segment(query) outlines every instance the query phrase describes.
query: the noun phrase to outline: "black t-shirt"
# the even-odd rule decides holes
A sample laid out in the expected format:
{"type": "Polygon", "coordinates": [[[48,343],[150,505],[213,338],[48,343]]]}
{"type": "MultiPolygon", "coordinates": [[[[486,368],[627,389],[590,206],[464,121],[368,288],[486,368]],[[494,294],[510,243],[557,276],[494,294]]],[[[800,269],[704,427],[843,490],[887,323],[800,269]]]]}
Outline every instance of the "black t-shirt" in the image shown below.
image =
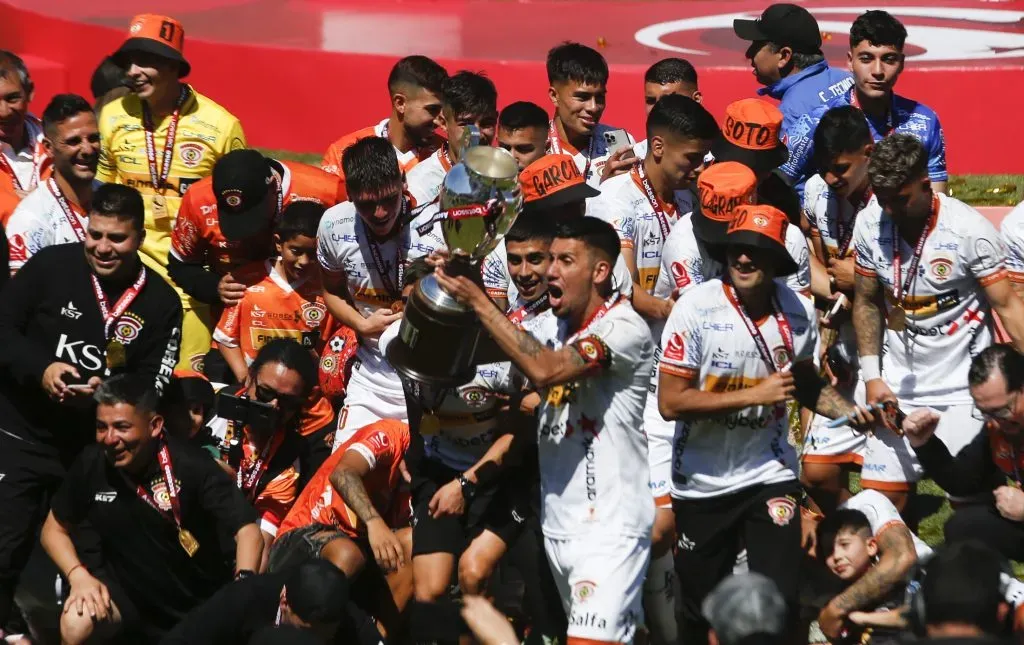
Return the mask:
{"type": "MultiPolygon", "coordinates": [[[[0,429],[26,439],[57,446],[72,454],[93,439],[93,404],[85,396],[63,405],[52,401],[40,385],[43,373],[52,362],[64,362],[77,367],[83,383],[93,376],[109,377],[105,356],[108,340],[82,243],[51,246],[34,255],[0,292],[0,412],[0,429]]],[[[125,365],[113,372],[127,372],[153,379],[159,390],[168,382],[177,360],[181,332],[182,308],[178,295],[158,273],[147,269],[147,282],[111,332],[125,347],[125,365]]],[[[102,286],[111,309],[136,276],[127,284],[102,286]]]]}
{"type": "Polygon", "coordinates": [[[101,562],[85,562],[90,569],[101,566],[110,571],[135,605],[145,623],[168,629],[231,579],[233,553],[226,553],[222,547],[243,525],[257,522],[257,515],[230,478],[204,451],[172,436],[167,440],[179,495],[182,524],[199,542],[199,550],[190,558],[180,544],[162,471],[155,456],[142,485],[165,512],[158,512],[139,497],[135,484],[109,463],[102,446],[94,444],[86,448],[73,464],[52,502],[52,513],[66,528],[80,527],[87,522],[86,533],[92,535],[100,546],[101,562]]]}

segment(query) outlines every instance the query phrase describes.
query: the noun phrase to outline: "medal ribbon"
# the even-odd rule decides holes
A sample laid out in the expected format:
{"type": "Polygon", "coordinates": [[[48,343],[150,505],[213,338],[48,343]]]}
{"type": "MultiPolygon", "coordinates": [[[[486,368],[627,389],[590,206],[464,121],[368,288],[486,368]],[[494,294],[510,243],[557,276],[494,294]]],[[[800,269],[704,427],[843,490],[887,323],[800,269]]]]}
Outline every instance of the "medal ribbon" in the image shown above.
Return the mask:
{"type": "MultiPolygon", "coordinates": [[[[180,503],[178,492],[175,488],[171,456],[165,439],[161,439],[161,445],[157,455],[166,487],[171,508],[171,514],[178,529],[182,530],[180,503]]],[[[145,502],[160,513],[166,516],[165,512],[161,509],[152,496],[143,486],[137,484],[136,491],[138,496],[145,502]]]]}
{"type": "Polygon", "coordinates": [[[69,202],[62,192],[55,179],[52,177],[47,180],[46,185],[52,195],[56,200],[79,242],[85,241],[86,236],[85,231],[77,215],[73,210],[69,202]]]}
{"type": "MultiPolygon", "coordinates": [[[[892,133],[897,128],[894,121],[895,117],[895,93],[890,93],[890,106],[886,116],[885,131],[882,135],[882,139],[892,133]]],[[[850,104],[854,107],[863,110],[857,98],[856,87],[852,87],[851,90],[850,104]]]]}
{"type": "Polygon", "coordinates": [[[104,321],[105,338],[109,340],[111,336],[111,329],[114,324],[124,313],[139,294],[146,283],[147,278],[146,267],[142,266],[136,281],[121,295],[112,310],[98,279],[94,273],[90,273],[95,296],[104,321]]]}
{"type": "Polygon", "coordinates": [[[670,232],[671,227],[668,220],[668,216],[660,199],[655,193],[645,172],[642,161],[638,161],[634,166],[632,172],[635,178],[644,190],[649,204],[653,211],[655,216],[658,221],[662,234],[662,241],[666,240],[670,232]]]}
{"type": "MultiPolygon", "coordinates": [[[[379,244],[367,235],[372,258],[379,276],[391,298],[398,300],[401,296],[401,288],[404,278],[405,267],[402,261],[402,246],[396,239],[395,260],[397,283],[393,281],[383,260],[379,244]]],[[[411,206],[408,198],[403,195],[403,207],[398,222],[403,229],[408,223],[408,217],[411,210],[411,206]]]]}
{"type": "Polygon", "coordinates": [[[444,143],[439,150],[440,161],[443,169],[447,172],[453,167],[453,162],[450,156],[449,147],[448,143],[444,143]]]}
{"type": "MultiPolygon", "coordinates": [[[[756,345],[763,362],[771,373],[777,372],[780,368],[776,365],[769,348],[759,328],[754,322],[743,306],[731,284],[723,281],[723,286],[727,297],[739,314],[756,345]]],[[[783,344],[790,356],[791,363],[795,358],[793,334],[790,326],[774,295],[771,301],[773,316],[776,320],[783,344]]]]}
{"type": "Polygon", "coordinates": [[[926,240],[937,220],[940,203],[937,197],[933,196],[932,212],[924,230],[922,231],[914,249],[914,253],[908,266],[908,274],[906,280],[902,279],[901,267],[902,263],[900,249],[900,238],[897,225],[893,222],[892,232],[893,294],[897,306],[901,306],[903,295],[910,292],[913,283],[916,277],[926,240]]]}
{"type": "Polygon", "coordinates": [[[236,482],[241,491],[251,498],[255,498],[255,487],[263,476],[284,440],[284,432],[278,432],[265,447],[257,459],[243,459],[238,468],[236,478],[236,482]],[[250,464],[250,468],[245,468],[246,461],[250,464]]]}
{"type": "Polygon", "coordinates": [[[542,296],[535,301],[529,302],[515,310],[508,313],[507,317],[509,321],[516,325],[521,325],[524,320],[531,315],[547,308],[549,304],[549,295],[546,291],[542,296]]]}
{"type": "Polygon", "coordinates": [[[31,191],[37,186],[40,172],[44,157],[33,151],[33,166],[31,178],[31,182],[26,189],[21,182],[6,156],[0,153],[0,171],[8,175],[11,179],[15,189],[21,191],[31,191]]]}
{"type": "Polygon", "coordinates": [[[175,143],[181,108],[189,95],[189,86],[183,86],[177,100],[168,126],[165,144],[162,156],[162,167],[158,169],[154,135],[155,127],[152,120],[152,115],[146,102],[142,102],[143,123],[145,132],[145,144],[149,171],[154,190],[158,192],[162,190],[169,176],[171,168],[173,151],[175,143]]]}
{"type": "Polygon", "coordinates": [[[574,334],[563,343],[564,346],[568,346],[580,337],[590,326],[598,321],[606,315],[611,309],[625,300],[626,297],[616,292],[609,300],[602,304],[581,327],[579,331],[574,334]]]}
{"type": "MultiPolygon", "coordinates": [[[[549,122],[549,138],[551,154],[563,154],[563,150],[554,119],[549,122]]],[[[585,183],[589,180],[591,162],[594,154],[594,142],[596,137],[592,133],[590,140],[586,156],[586,163],[582,173],[585,183]]]]}
{"type": "Polygon", "coordinates": [[[840,259],[845,258],[849,249],[852,240],[857,214],[867,206],[873,195],[873,191],[869,186],[855,208],[848,227],[844,226],[840,220],[836,222],[839,234],[838,257],[840,259]]]}

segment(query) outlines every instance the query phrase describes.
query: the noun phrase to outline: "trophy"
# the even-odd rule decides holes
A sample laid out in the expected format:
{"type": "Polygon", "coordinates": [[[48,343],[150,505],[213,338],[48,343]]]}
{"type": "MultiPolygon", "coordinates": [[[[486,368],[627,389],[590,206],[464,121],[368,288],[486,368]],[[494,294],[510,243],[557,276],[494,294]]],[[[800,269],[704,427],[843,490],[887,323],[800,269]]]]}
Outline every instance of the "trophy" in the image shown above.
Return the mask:
{"type": "MultiPolygon", "coordinates": [[[[463,148],[461,161],[454,165],[445,177],[439,197],[440,225],[449,252],[445,270],[449,275],[462,275],[482,284],[480,263],[497,245],[512,226],[522,206],[517,164],[512,156],[503,149],[477,145],[463,148]]],[[[434,276],[430,275],[420,280],[406,305],[398,337],[387,347],[387,358],[401,377],[423,385],[423,389],[437,392],[469,382],[475,374],[474,356],[483,330],[473,310],[461,304],[441,288],[434,276]]]]}

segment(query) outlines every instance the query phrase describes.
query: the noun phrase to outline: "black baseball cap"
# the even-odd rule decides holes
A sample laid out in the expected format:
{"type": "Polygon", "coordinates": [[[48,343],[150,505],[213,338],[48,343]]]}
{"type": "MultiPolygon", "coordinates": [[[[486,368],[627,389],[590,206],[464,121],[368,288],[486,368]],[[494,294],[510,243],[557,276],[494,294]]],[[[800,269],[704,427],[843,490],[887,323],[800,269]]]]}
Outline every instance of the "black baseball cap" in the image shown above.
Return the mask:
{"type": "Polygon", "coordinates": [[[257,151],[250,149],[234,150],[222,157],[215,164],[212,175],[213,190],[217,201],[220,230],[226,238],[232,241],[246,239],[268,229],[275,214],[277,197],[270,160],[257,151]]]}
{"type": "Polygon", "coordinates": [[[749,41],[769,41],[781,46],[791,47],[793,51],[806,54],[821,53],[822,38],[817,21],[806,8],[793,4],[781,3],[769,6],[757,20],[737,19],[733,21],[734,31],[739,38],[749,41]]]}

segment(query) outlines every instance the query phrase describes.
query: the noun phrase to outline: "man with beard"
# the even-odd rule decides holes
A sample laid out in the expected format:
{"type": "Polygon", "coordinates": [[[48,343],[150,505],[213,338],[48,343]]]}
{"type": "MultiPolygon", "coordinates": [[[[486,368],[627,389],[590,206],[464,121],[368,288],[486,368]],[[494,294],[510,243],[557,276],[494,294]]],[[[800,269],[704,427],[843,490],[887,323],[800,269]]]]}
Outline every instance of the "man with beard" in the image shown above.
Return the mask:
{"type": "Polygon", "coordinates": [[[43,248],[59,244],[85,241],[87,216],[90,209],[93,193],[98,184],[95,180],[100,151],[100,135],[95,114],[84,98],[71,94],[62,94],[54,97],[43,113],[44,147],[53,161],[53,175],[23,200],[9,220],[6,227],[10,248],[10,270],[14,274],[35,254],[43,248]]]}

